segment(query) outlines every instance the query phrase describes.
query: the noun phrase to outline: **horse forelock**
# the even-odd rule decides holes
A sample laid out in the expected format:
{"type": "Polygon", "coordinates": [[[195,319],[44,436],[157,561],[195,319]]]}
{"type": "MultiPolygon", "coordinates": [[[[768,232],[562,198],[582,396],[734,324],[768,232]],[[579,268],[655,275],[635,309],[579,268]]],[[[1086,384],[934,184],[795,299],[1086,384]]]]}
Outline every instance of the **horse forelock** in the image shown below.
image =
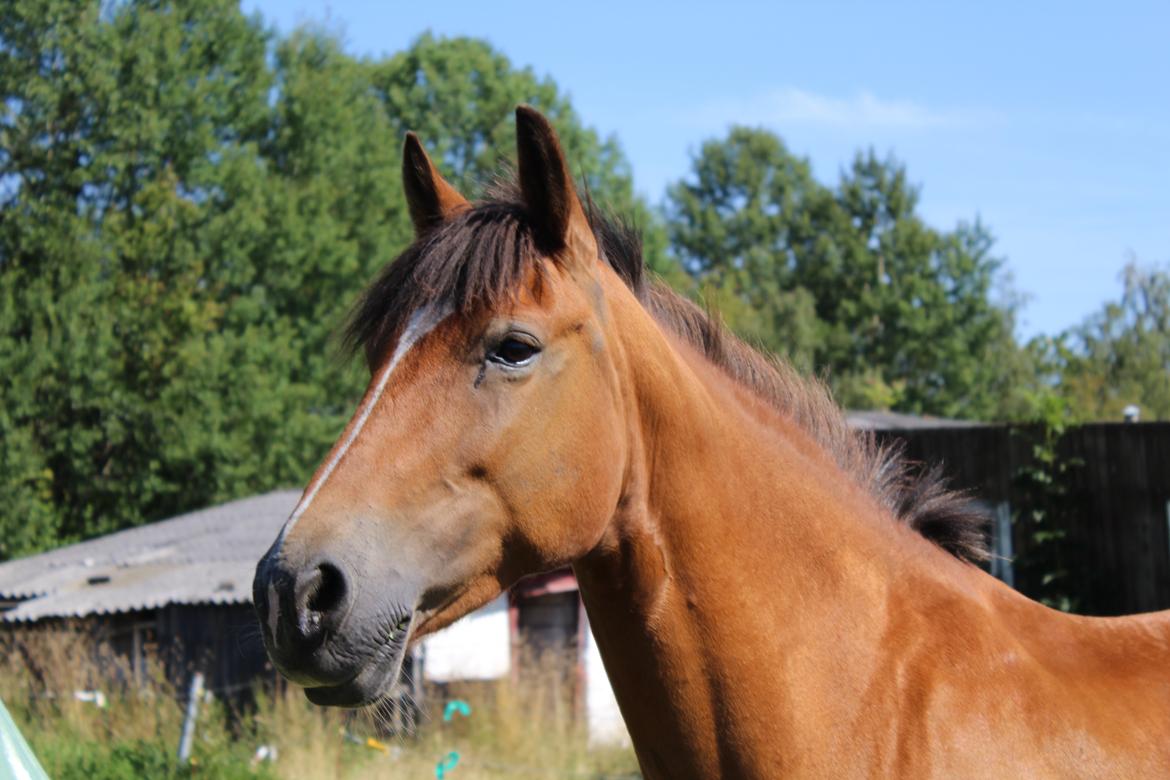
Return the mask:
{"type": "MultiPolygon", "coordinates": [[[[897,519],[960,559],[976,562],[988,559],[986,532],[988,519],[965,494],[949,489],[939,467],[925,468],[906,459],[900,446],[880,445],[871,432],[853,430],[823,381],[804,376],[784,360],[762,354],[728,332],[719,318],[657,281],[646,278],[640,233],[633,224],[600,211],[586,198],[591,226],[601,255],[657,321],[702,353],[711,363],[792,420],[834,458],[835,462],[897,519]]],[[[489,187],[487,198],[422,235],[382,271],[358,301],[346,326],[344,341],[350,352],[362,350],[373,369],[405,328],[412,313],[437,304],[461,314],[498,307],[516,299],[526,283],[538,292],[546,270],[517,187],[508,180],[489,187]]]]}

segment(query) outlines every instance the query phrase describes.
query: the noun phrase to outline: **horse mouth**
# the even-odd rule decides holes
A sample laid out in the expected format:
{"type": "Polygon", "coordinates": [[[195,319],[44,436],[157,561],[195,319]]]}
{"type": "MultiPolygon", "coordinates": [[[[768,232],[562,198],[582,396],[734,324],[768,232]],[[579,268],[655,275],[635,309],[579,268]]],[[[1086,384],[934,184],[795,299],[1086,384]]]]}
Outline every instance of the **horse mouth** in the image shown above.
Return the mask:
{"type": "Polygon", "coordinates": [[[341,683],[311,686],[304,689],[306,697],[316,705],[356,708],[372,704],[387,696],[396,684],[404,662],[416,613],[412,610],[390,623],[383,629],[377,649],[365,659],[358,662],[353,675],[341,683]]]}

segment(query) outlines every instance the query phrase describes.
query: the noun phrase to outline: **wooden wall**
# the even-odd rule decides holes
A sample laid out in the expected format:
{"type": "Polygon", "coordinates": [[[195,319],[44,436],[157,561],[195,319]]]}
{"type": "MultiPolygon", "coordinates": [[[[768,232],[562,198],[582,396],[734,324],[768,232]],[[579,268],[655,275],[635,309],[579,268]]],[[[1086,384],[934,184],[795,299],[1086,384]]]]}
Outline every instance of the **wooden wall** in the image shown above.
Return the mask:
{"type": "MultiPolygon", "coordinates": [[[[1080,426],[1066,430],[1055,447],[1060,457],[1071,464],[1062,481],[1068,496],[1060,517],[1070,561],[1077,568],[1071,574],[1080,592],[1080,611],[1090,614],[1113,615],[1170,608],[1170,423],[1104,423],[1080,426]]],[[[1033,446],[1042,431],[1029,427],[981,426],[883,431],[878,436],[903,440],[908,457],[924,463],[941,462],[955,486],[968,490],[992,506],[1006,502],[1014,517],[1012,546],[1022,575],[1014,584],[1028,595],[1036,594],[1038,573],[1028,574],[1027,561],[1033,542],[1018,516],[1027,506],[1027,492],[1021,484],[1020,473],[1033,464],[1033,446]]]]}

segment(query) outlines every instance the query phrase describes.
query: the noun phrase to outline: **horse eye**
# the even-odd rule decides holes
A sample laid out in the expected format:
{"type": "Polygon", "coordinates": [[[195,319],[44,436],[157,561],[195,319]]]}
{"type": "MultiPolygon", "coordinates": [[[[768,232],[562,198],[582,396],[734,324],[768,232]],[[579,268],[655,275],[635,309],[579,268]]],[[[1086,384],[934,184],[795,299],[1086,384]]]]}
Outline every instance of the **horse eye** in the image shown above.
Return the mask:
{"type": "Polygon", "coordinates": [[[490,354],[489,358],[494,362],[508,366],[516,367],[525,365],[540,351],[539,347],[514,337],[510,337],[503,340],[490,354]]]}

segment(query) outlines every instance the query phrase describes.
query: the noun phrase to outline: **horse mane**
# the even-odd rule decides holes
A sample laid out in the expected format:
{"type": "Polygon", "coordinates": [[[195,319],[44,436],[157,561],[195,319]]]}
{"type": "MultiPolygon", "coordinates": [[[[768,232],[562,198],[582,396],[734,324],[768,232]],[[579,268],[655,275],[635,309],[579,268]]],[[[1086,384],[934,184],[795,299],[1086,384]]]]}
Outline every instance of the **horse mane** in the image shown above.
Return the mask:
{"type": "MultiPolygon", "coordinates": [[[[720,319],[646,274],[639,231],[628,223],[601,213],[588,201],[589,218],[602,256],[658,322],[701,352],[712,364],[790,418],[819,444],[837,464],[897,519],[949,553],[967,562],[987,561],[986,516],[966,494],[948,488],[940,466],[924,467],[906,458],[901,444],[879,443],[872,432],[852,429],[823,381],[804,376],[784,360],[762,354],[727,331],[720,319]]],[[[488,197],[421,236],[381,273],[358,300],[347,324],[343,341],[350,352],[362,350],[372,368],[405,326],[410,315],[423,306],[443,301],[462,313],[509,302],[531,272],[538,290],[545,272],[515,183],[500,181],[488,189],[488,197]]]]}

